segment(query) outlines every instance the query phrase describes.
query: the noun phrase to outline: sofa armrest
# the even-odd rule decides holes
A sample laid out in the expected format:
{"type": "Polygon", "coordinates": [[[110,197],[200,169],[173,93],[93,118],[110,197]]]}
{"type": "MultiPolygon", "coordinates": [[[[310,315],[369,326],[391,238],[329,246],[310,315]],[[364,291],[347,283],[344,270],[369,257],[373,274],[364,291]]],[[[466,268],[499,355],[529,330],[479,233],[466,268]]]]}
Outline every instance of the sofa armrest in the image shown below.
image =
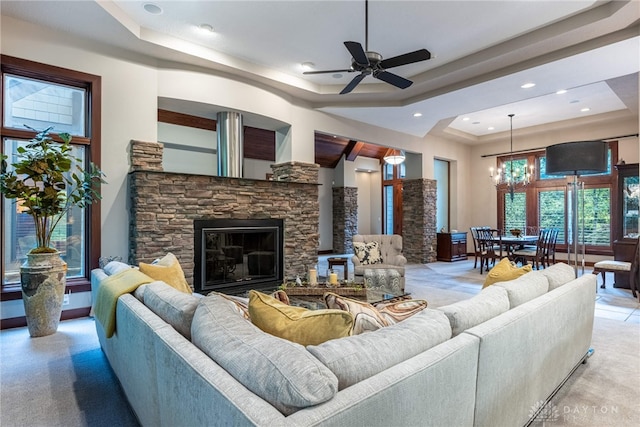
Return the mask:
{"type": "Polygon", "coordinates": [[[386,260],[385,263],[400,266],[404,266],[407,262],[407,258],[400,254],[396,255],[392,258],[392,259],[387,262],[386,260]]]}
{"type": "Polygon", "coordinates": [[[360,259],[355,255],[354,254],[351,258],[351,260],[355,267],[360,265],[360,259]]]}

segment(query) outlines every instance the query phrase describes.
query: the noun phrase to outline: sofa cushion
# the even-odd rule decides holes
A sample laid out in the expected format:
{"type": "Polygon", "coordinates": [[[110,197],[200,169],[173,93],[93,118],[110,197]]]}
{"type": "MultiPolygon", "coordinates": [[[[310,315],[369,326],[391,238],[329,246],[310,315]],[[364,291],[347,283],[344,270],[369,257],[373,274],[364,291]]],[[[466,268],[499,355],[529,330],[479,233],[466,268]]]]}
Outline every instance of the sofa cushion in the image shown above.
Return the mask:
{"type": "Polygon", "coordinates": [[[332,309],[316,310],[309,310],[305,308],[289,306],[270,296],[252,289],[249,293],[249,312],[252,323],[267,333],[304,345],[310,345],[319,344],[325,341],[350,335],[354,320],[352,315],[346,311],[332,309]]]}
{"type": "Polygon", "coordinates": [[[549,288],[549,283],[547,277],[539,271],[535,271],[524,275],[514,280],[496,283],[494,286],[504,287],[507,291],[511,309],[546,293],[549,288]]]}
{"type": "Polygon", "coordinates": [[[438,310],[443,311],[450,321],[454,337],[465,330],[481,323],[509,310],[510,304],[506,288],[491,286],[481,291],[477,296],[449,305],[436,308],[438,310]]]}
{"type": "Polygon", "coordinates": [[[575,279],[576,278],[574,268],[565,263],[557,263],[539,271],[547,277],[549,284],[549,291],[553,290],[575,279]]]}
{"type": "Polygon", "coordinates": [[[367,333],[329,341],[316,346],[308,346],[307,350],[326,365],[338,378],[339,386],[341,390],[387,369],[451,338],[451,327],[447,318],[443,313],[430,309],[426,309],[413,316],[405,321],[367,333]]]}
{"type": "Polygon", "coordinates": [[[288,415],[302,408],[322,403],[332,398],[337,393],[338,381],[334,374],[300,345],[265,333],[255,326],[244,320],[239,312],[227,300],[213,294],[202,299],[195,313],[191,329],[193,343],[248,389],[275,407],[284,414],[288,415]]]}
{"type": "Polygon", "coordinates": [[[169,285],[185,293],[191,294],[192,290],[186,280],[182,269],[177,258],[172,253],[168,253],[155,264],[140,263],[139,266],[140,271],[152,278],[156,280],[163,281],[169,285]]]}
{"type": "Polygon", "coordinates": [[[365,243],[363,242],[353,242],[354,252],[357,257],[362,265],[381,264],[383,261],[381,254],[379,241],[374,241],[365,243]]]}
{"type": "Polygon", "coordinates": [[[132,268],[132,266],[128,264],[118,261],[110,261],[105,265],[103,269],[106,274],[110,276],[118,273],[124,270],[126,270],[132,268]]]}
{"type": "Polygon", "coordinates": [[[144,284],[136,288],[133,294],[140,302],[144,303],[144,293],[146,289],[147,285],[148,284],[144,284]]]}
{"type": "Polygon", "coordinates": [[[196,309],[200,301],[196,296],[179,291],[163,282],[158,281],[147,284],[144,293],[144,304],[152,311],[175,329],[187,339],[191,340],[191,324],[196,309]]]}
{"type": "Polygon", "coordinates": [[[528,264],[519,268],[515,265],[507,258],[505,257],[496,264],[488,273],[482,288],[484,288],[498,282],[513,280],[527,273],[532,271],[532,267],[528,264]]]}

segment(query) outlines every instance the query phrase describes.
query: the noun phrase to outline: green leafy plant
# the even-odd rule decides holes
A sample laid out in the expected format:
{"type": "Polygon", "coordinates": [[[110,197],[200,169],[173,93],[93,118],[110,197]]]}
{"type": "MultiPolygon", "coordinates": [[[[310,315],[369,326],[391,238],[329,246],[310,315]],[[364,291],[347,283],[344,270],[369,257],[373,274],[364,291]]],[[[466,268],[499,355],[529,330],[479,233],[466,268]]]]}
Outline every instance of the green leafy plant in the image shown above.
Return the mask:
{"type": "Polygon", "coordinates": [[[38,133],[25,147],[17,147],[18,162],[10,164],[14,169],[9,170],[7,161],[8,156],[4,154],[0,155],[0,191],[7,199],[17,199],[25,213],[29,214],[34,219],[37,247],[31,250],[31,253],[56,252],[51,246],[51,240],[54,229],[69,210],[75,206],[82,208],[102,198],[97,189],[100,183],[106,183],[101,170],[92,162],[85,171],[79,164],[80,160],[72,155],[71,136],[67,133],[57,134],[63,143],[56,143],[49,134],[53,127],[40,131],[24,125],[29,129],[38,133]]]}

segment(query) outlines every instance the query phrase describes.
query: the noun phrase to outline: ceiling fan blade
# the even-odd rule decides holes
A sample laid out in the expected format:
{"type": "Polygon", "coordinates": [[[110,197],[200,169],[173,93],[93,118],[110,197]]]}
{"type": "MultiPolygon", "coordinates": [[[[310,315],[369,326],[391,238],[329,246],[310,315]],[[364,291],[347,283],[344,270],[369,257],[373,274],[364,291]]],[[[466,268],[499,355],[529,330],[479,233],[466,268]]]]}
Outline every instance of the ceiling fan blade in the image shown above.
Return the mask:
{"type": "Polygon", "coordinates": [[[379,71],[381,72],[374,73],[374,77],[399,88],[405,89],[412,85],[413,82],[409,80],[395,74],[385,71],[379,71]]]}
{"type": "Polygon", "coordinates": [[[397,56],[387,59],[385,59],[380,62],[380,66],[385,69],[401,66],[430,59],[432,54],[426,49],[421,49],[416,51],[397,56]]]}
{"type": "Polygon", "coordinates": [[[356,70],[349,68],[351,69],[328,70],[318,71],[307,71],[303,72],[303,74],[308,75],[318,74],[329,73],[338,73],[349,72],[353,72],[356,70]]]}
{"type": "Polygon", "coordinates": [[[350,83],[339,93],[342,94],[346,94],[352,91],[360,82],[367,74],[365,73],[361,73],[352,79],[350,83]]]}
{"type": "Polygon", "coordinates": [[[355,61],[359,64],[365,66],[369,65],[369,60],[361,44],[357,42],[350,41],[346,41],[344,44],[348,50],[355,61]]]}

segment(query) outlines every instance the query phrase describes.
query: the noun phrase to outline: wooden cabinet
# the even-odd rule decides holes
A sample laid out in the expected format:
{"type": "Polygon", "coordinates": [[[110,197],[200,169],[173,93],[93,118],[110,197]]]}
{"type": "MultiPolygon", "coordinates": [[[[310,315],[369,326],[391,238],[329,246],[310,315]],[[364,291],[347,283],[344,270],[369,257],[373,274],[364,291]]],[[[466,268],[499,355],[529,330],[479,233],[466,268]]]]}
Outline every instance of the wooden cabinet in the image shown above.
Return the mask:
{"type": "Polygon", "coordinates": [[[467,260],[467,232],[456,232],[454,233],[437,233],[437,260],[450,262],[463,260],[467,260]]]}
{"type": "MultiPolygon", "coordinates": [[[[635,252],[635,247],[638,237],[638,217],[640,197],[639,196],[640,188],[639,167],[638,163],[632,164],[615,165],[618,172],[617,187],[617,197],[618,203],[614,211],[614,235],[615,239],[613,243],[614,260],[621,261],[632,262],[635,252]]],[[[629,289],[629,273],[614,273],[615,280],[614,287],[629,289]]]]}

